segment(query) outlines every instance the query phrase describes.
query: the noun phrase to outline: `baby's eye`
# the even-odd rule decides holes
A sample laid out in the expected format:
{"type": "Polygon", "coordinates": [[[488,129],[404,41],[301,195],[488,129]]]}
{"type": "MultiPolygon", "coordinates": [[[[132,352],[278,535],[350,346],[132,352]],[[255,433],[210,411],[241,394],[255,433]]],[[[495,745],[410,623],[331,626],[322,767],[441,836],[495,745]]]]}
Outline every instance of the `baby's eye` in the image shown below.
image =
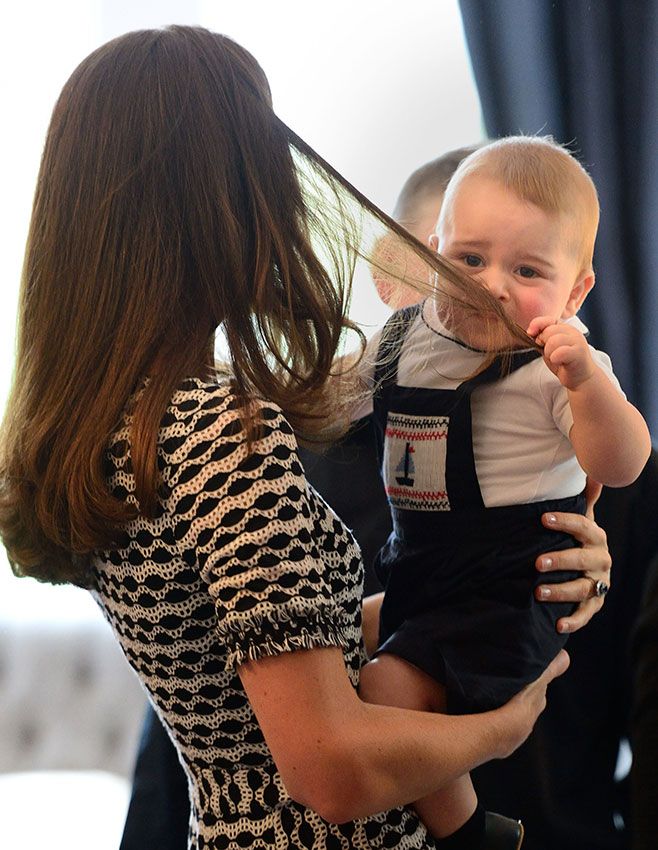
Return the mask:
{"type": "Polygon", "coordinates": [[[538,276],[536,271],[530,267],[526,266],[522,266],[517,269],[517,273],[522,277],[527,278],[533,278],[538,276]]]}
{"type": "Polygon", "coordinates": [[[476,255],[467,254],[462,257],[463,262],[468,266],[474,268],[480,267],[482,264],[481,258],[476,255]]]}

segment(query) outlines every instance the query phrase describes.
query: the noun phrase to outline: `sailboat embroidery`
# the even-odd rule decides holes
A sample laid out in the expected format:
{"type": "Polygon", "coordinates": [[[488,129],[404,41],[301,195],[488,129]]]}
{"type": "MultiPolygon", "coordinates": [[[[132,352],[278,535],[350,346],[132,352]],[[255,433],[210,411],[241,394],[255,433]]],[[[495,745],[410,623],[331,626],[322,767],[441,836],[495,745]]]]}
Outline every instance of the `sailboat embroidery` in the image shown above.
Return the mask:
{"type": "Polygon", "coordinates": [[[414,447],[410,442],[406,442],[405,447],[405,451],[401,461],[396,468],[396,472],[401,472],[403,475],[396,476],[396,480],[399,485],[413,487],[414,479],[412,476],[415,472],[415,468],[412,456],[414,452],[414,447]]]}
{"type": "Polygon", "coordinates": [[[388,411],[384,443],[383,470],[386,492],[391,506],[402,509],[429,511],[442,511],[451,510],[446,485],[446,451],[449,423],[449,416],[419,415],[388,411]]]}

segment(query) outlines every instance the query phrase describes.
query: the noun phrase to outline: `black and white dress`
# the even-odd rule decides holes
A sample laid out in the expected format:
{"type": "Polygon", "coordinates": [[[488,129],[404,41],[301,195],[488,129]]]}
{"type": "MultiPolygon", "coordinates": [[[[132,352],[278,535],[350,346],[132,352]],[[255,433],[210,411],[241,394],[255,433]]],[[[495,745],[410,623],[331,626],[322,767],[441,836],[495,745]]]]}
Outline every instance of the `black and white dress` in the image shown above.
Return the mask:
{"type": "MultiPolygon", "coordinates": [[[[189,848],[345,848],[430,848],[432,844],[413,810],[401,808],[337,826],[289,799],[235,669],[244,661],[300,648],[341,646],[350,680],[356,688],[364,655],[361,636],[362,565],[358,548],[348,530],[305,480],[292,430],[278,408],[262,401],[259,408],[263,434],[248,452],[236,401],[226,387],[191,378],[175,394],[161,426],[157,455],[164,487],[157,518],[138,517],[127,526],[117,548],[96,553],[94,594],[172,738],[188,778],[192,806],[189,848]]],[[[107,453],[109,482],[115,495],[135,504],[128,417],[112,439],[107,453]]]]}

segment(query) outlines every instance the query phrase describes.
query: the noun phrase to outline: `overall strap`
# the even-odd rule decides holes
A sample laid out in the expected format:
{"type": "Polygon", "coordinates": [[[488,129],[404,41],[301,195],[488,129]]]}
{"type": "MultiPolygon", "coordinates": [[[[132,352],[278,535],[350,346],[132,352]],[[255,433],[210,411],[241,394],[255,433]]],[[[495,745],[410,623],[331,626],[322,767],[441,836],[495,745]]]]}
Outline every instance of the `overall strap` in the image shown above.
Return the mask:
{"type": "Polygon", "coordinates": [[[493,382],[505,377],[538,358],[542,356],[541,351],[534,349],[526,349],[512,352],[508,356],[498,355],[491,364],[481,372],[459,385],[458,390],[470,393],[477,387],[484,384],[493,382]]]}
{"type": "Polygon", "coordinates": [[[377,353],[374,375],[375,394],[380,394],[384,388],[396,383],[399,359],[403,343],[409,328],[422,309],[423,302],[403,308],[395,312],[387,321],[383,327],[377,353]]]}

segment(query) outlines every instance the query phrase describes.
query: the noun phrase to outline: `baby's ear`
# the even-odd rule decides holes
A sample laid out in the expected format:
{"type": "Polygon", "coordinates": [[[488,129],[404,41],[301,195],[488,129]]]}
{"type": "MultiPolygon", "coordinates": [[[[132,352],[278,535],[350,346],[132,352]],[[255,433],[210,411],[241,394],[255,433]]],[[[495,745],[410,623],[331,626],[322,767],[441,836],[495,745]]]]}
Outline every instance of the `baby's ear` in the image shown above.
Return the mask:
{"type": "Polygon", "coordinates": [[[439,239],[437,233],[431,233],[428,240],[430,248],[434,251],[438,252],[439,239]]]}
{"type": "Polygon", "coordinates": [[[571,317],[576,314],[595,283],[595,276],[592,270],[582,274],[575,283],[572,289],[561,318],[566,319],[571,317]]]}

